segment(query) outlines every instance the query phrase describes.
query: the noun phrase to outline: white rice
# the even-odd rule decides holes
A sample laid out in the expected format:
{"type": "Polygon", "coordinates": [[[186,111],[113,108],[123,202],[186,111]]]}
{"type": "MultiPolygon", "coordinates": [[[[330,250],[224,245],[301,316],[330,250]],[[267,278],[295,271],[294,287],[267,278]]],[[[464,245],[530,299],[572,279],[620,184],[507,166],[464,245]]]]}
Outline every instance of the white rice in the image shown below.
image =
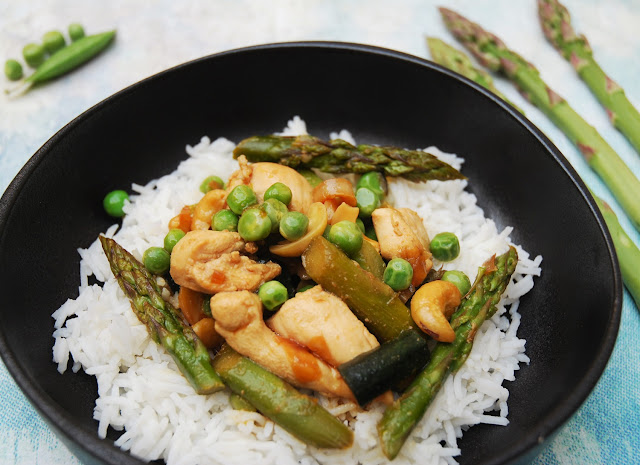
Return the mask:
{"type": "MultiPolygon", "coordinates": [[[[227,391],[204,396],[195,393],[167,353],[150,339],[112,275],[98,239],[87,249],[79,249],[81,280],[78,299],[70,299],[52,315],[55,320],[53,358],[61,374],[67,369],[71,354],[73,371],[83,370],[97,378],[98,392],[94,413],[99,436],[105,438],[108,427],[124,432],[116,442],[118,446],[145,460],[164,459],[169,465],[242,464],[382,464],[388,462],[380,450],[376,427],[385,407],[377,404],[364,411],[350,403],[319,397],[320,402],[354,430],[354,445],[347,450],[322,450],[307,446],[259,414],[233,410],[229,407],[227,391]],[[91,274],[104,285],[87,284],[91,274]]],[[[393,464],[454,464],[461,453],[457,441],[468,428],[479,423],[508,425],[508,390],[502,386],[504,380],[513,380],[521,363],[528,363],[524,340],[516,336],[521,317],[518,312],[519,298],[533,288],[533,277],[540,275],[541,256],[531,259],[525,250],[516,245],[520,262],[494,317],[480,328],[468,360],[458,372],[448,378],[424,417],[413,431],[393,464]]],[[[130,203],[125,206],[126,215],[118,232],[116,224],[105,232],[139,258],[147,247],[162,244],[168,221],[186,204],[194,204],[201,196],[198,187],[204,175],[214,172],[225,179],[238,167],[231,155],[234,144],[226,139],[210,140],[204,136],[198,145],[186,147],[189,157],[172,173],[143,186],[134,185],[130,203]]],[[[430,236],[443,231],[453,231],[461,240],[461,255],[454,261],[433,266],[462,270],[473,280],[480,265],[493,254],[504,252],[510,243],[511,226],[499,232],[493,221],[485,218],[473,195],[465,191],[467,180],[416,184],[401,180],[391,181],[389,200],[396,205],[412,208],[423,218],[430,236]]],[[[464,162],[461,158],[430,146],[429,151],[457,168],[464,162]]],[[[306,133],[305,122],[295,116],[282,133],[288,135],[306,133]]],[[[354,142],[350,134],[343,130],[331,135],[354,142]]]]}

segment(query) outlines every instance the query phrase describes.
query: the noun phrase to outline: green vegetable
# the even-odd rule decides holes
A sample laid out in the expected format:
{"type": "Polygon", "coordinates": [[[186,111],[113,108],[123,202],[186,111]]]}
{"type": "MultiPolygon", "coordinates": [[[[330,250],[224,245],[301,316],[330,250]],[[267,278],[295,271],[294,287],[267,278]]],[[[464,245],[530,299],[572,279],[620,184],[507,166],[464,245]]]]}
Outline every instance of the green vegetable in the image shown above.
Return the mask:
{"type": "Polygon", "coordinates": [[[363,269],[372,273],[377,279],[383,280],[386,264],[374,246],[369,241],[363,241],[360,250],[354,254],[351,258],[359,264],[363,269]]]}
{"type": "Polygon", "coordinates": [[[391,147],[364,145],[354,146],[343,140],[338,139],[327,142],[309,135],[304,135],[292,137],[271,135],[251,137],[240,142],[234,150],[234,158],[244,154],[250,162],[276,162],[299,170],[313,168],[333,174],[346,173],[364,174],[368,172],[377,171],[389,176],[399,176],[415,182],[421,182],[433,179],[443,180],[464,179],[463,175],[449,165],[439,160],[434,156],[422,151],[414,151],[391,147]]]}
{"type": "Polygon", "coordinates": [[[640,114],[626,96],[624,90],[611,79],[605,73],[595,60],[590,46],[585,36],[576,34],[572,28],[570,15],[567,9],[558,0],[538,0],[538,6],[539,18],[546,37],[562,55],[571,64],[599,101],[604,106],[613,125],[626,136],[636,151],[640,153],[640,114]]]}
{"type": "Polygon", "coordinates": [[[433,255],[433,257],[441,261],[450,261],[456,259],[460,252],[460,246],[459,241],[456,235],[450,232],[442,232],[433,237],[430,243],[430,250],[433,255]]]}
{"type": "Polygon", "coordinates": [[[180,239],[181,240],[185,236],[185,232],[180,229],[170,229],[164,239],[164,248],[167,252],[171,253],[173,249],[180,239]]]}
{"type": "Polygon", "coordinates": [[[231,406],[234,410],[240,410],[252,412],[256,412],[256,408],[248,401],[244,399],[241,395],[232,392],[229,397],[229,402],[231,406]]]}
{"type": "Polygon", "coordinates": [[[244,210],[249,207],[258,203],[257,198],[253,190],[248,185],[239,185],[232,190],[227,197],[227,204],[232,211],[238,215],[241,215],[244,210]]]}
{"type": "Polygon", "coordinates": [[[590,167],[600,176],[623,208],[636,228],[640,230],[640,182],[623,161],[591,125],[586,122],[566,101],[547,86],[540,76],[538,70],[519,55],[508,49],[500,39],[453,11],[440,8],[445,23],[450,30],[476,57],[484,65],[494,71],[500,71],[513,81],[528,98],[535,105],[547,115],[557,127],[561,129],[582,153],[590,167]]]}
{"type": "Polygon", "coordinates": [[[43,46],[39,44],[31,43],[25,46],[22,51],[24,60],[30,67],[35,68],[39,67],[45,60],[45,50],[43,46]]]}
{"type": "Polygon", "coordinates": [[[155,277],[139,262],[135,258],[112,239],[100,236],[101,243],[114,275],[118,281],[120,286],[131,302],[133,310],[137,317],[146,327],[153,340],[164,347],[174,359],[180,370],[199,394],[208,394],[223,389],[224,385],[212,367],[210,355],[207,349],[198,338],[180,312],[162,298],[162,291],[155,277]]]}
{"type": "Polygon", "coordinates": [[[238,232],[245,241],[259,241],[267,238],[271,232],[272,225],[268,215],[265,211],[259,208],[249,208],[242,213],[238,223],[238,232]]]}
{"type": "Polygon", "coordinates": [[[471,282],[466,274],[460,271],[456,270],[448,270],[450,271],[445,271],[441,279],[444,281],[450,282],[456,286],[460,292],[463,297],[466,293],[470,290],[471,286],[471,282]]]}
{"type": "Polygon", "coordinates": [[[329,234],[331,229],[331,225],[327,224],[323,233],[323,237],[328,240],[329,240],[329,234]]]}
{"type": "Polygon", "coordinates": [[[170,254],[164,248],[156,247],[150,247],[143,253],[143,261],[144,265],[148,271],[154,274],[159,275],[165,274],[169,270],[170,264],[170,254]]]}
{"type": "Polygon", "coordinates": [[[518,110],[522,112],[519,108],[505,97],[495,86],[492,78],[490,74],[483,70],[475,67],[469,57],[463,52],[455,48],[436,38],[427,38],[427,42],[430,52],[433,61],[477,83],[491,91],[518,110]]]}
{"type": "Polygon", "coordinates": [[[43,35],[43,45],[45,49],[49,54],[53,54],[59,50],[65,47],[66,43],[65,39],[61,32],[57,31],[49,31],[43,35]]]}
{"type": "Polygon", "coordinates": [[[290,241],[296,240],[303,236],[306,232],[308,227],[309,221],[308,217],[302,213],[293,211],[284,214],[280,220],[279,229],[281,235],[286,239],[290,241]]]}
{"type": "Polygon", "coordinates": [[[280,182],[275,183],[266,190],[263,197],[265,201],[269,199],[275,199],[280,201],[287,206],[291,202],[292,196],[291,188],[280,182]]]}
{"type": "Polygon", "coordinates": [[[315,284],[309,284],[304,286],[303,286],[296,291],[298,293],[304,292],[315,287],[315,284]]]}
{"type": "Polygon", "coordinates": [[[385,269],[383,277],[384,282],[388,285],[395,291],[401,291],[407,289],[411,284],[413,277],[413,269],[407,260],[400,258],[394,258],[389,261],[385,269]]]}
{"type": "Polygon", "coordinates": [[[356,224],[360,230],[361,230],[364,235],[365,232],[365,227],[364,223],[362,219],[358,217],[356,220],[356,224]]]}
{"type": "Polygon", "coordinates": [[[417,330],[406,330],[397,337],[366,353],[362,354],[338,367],[340,373],[362,407],[372,400],[387,391],[397,386],[399,381],[412,377],[429,361],[429,352],[427,340],[417,330]]]}
{"type": "Polygon", "coordinates": [[[123,206],[129,199],[127,192],[123,190],[115,190],[110,192],[104,197],[103,202],[103,207],[106,212],[111,216],[120,218],[124,216],[123,206]]]}
{"type": "Polygon", "coordinates": [[[370,225],[365,228],[365,233],[364,231],[365,236],[372,240],[377,242],[378,240],[376,232],[374,227],[372,226],[374,225],[370,225]]]}
{"type": "Polygon", "coordinates": [[[396,457],[415,424],[420,420],[448,374],[455,371],[464,364],[472,348],[474,338],[478,328],[495,313],[496,307],[515,269],[518,259],[516,249],[511,247],[505,254],[490,259],[481,267],[472,289],[463,300],[451,319],[451,325],[455,332],[455,340],[451,343],[438,343],[432,353],[428,364],[399,398],[387,408],[377,427],[384,455],[391,460],[396,457]]]}
{"type": "Polygon", "coordinates": [[[285,302],[288,298],[288,292],[286,287],[278,281],[268,281],[260,286],[258,294],[264,306],[269,310],[274,310],[285,302]]]}
{"type": "Polygon", "coordinates": [[[84,37],[85,36],[85,32],[83,26],[78,23],[73,23],[69,25],[68,30],[69,35],[72,41],[76,41],[84,37]]]}
{"type": "Polygon", "coordinates": [[[380,199],[378,195],[368,188],[362,187],[356,190],[356,196],[357,206],[360,211],[359,213],[361,217],[370,217],[374,210],[380,206],[380,199]]]}
{"type": "Polygon", "coordinates": [[[396,338],[403,331],[409,328],[417,329],[409,310],[399,298],[395,291],[371,273],[365,270],[346,255],[337,247],[321,236],[312,240],[302,256],[302,263],[309,277],[319,284],[326,290],[336,295],[344,301],[369,330],[381,343],[396,338]]]}
{"type": "Polygon", "coordinates": [[[272,227],[272,232],[279,230],[281,218],[288,212],[288,208],[285,204],[278,200],[271,197],[261,204],[260,208],[264,210],[268,215],[271,221],[272,227]]]}
{"type": "MultiPolygon", "coordinates": [[[[52,55],[44,62],[39,61],[35,72],[24,80],[24,85],[9,92],[13,96],[28,91],[34,84],[43,82],[55,78],[68,72],[87,62],[98,54],[109,45],[115,36],[115,30],[103,33],[84,37],[76,41],[61,49],[52,55]]],[[[34,54],[37,59],[38,53],[34,50],[29,52],[34,54]]],[[[44,49],[40,46],[35,46],[40,48],[44,58],[44,49]]],[[[29,62],[25,55],[25,60],[32,66],[29,62]]]]}
{"type": "Polygon", "coordinates": [[[6,77],[10,80],[15,81],[21,79],[23,75],[23,69],[21,64],[17,61],[13,59],[8,59],[5,63],[4,70],[6,77]]]}
{"type": "Polygon", "coordinates": [[[314,189],[316,186],[322,182],[322,180],[316,173],[311,170],[307,169],[303,169],[298,171],[309,183],[314,189]]]}
{"type": "Polygon", "coordinates": [[[238,216],[230,210],[221,210],[214,214],[212,221],[212,226],[214,230],[219,231],[227,230],[228,231],[237,231],[239,220],[238,216]]]}
{"type": "Polygon", "coordinates": [[[202,193],[206,193],[214,189],[224,189],[224,182],[219,176],[212,175],[204,179],[199,188],[202,193]]]}
{"type": "Polygon", "coordinates": [[[356,185],[356,190],[362,188],[367,188],[372,191],[379,196],[380,200],[386,195],[387,191],[387,185],[386,180],[383,174],[379,172],[375,172],[364,173],[359,179],[356,185]]]}
{"type": "Polygon", "coordinates": [[[236,352],[225,344],[214,359],[213,364],[217,372],[231,390],[252,404],[257,410],[306,444],[322,448],[345,448],[350,446],[354,440],[352,431],[320,405],[316,400],[301,393],[283,380],[236,352]]]}
{"type": "Polygon", "coordinates": [[[636,306],[640,308],[640,273],[638,272],[640,264],[640,250],[629,237],[620,224],[615,213],[607,203],[594,195],[594,198],[605,220],[612,238],[616,251],[624,283],[636,303],[636,306]]]}
{"type": "Polygon", "coordinates": [[[329,241],[338,246],[349,256],[354,256],[361,248],[363,241],[363,234],[356,224],[350,221],[344,220],[331,226],[331,228],[328,233],[328,237],[329,241]]]}

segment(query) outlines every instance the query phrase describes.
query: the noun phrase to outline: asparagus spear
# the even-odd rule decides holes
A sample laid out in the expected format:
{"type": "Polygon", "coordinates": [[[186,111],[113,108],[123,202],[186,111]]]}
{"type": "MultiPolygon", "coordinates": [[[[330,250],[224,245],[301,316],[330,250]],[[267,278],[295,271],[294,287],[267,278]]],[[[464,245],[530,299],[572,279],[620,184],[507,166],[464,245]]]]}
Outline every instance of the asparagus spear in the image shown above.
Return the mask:
{"type": "Polygon", "coordinates": [[[320,448],[347,448],[353,443],[353,433],[339,420],[318,404],[316,400],[302,394],[283,380],[241,355],[225,344],[212,362],[216,370],[232,391],[245,399],[264,415],[306,443],[320,448]]]}
{"type": "Polygon", "coordinates": [[[495,86],[492,78],[489,73],[481,69],[474,67],[472,62],[468,56],[463,52],[451,46],[439,39],[431,37],[427,37],[427,43],[433,61],[473,81],[489,90],[521,112],[523,111],[507,99],[495,86]]]}
{"type": "Polygon", "coordinates": [[[595,60],[589,44],[585,36],[576,34],[571,24],[570,15],[566,7],[556,0],[538,0],[538,10],[540,22],[544,33],[547,38],[566,60],[568,60],[588,86],[591,91],[605,108],[610,119],[614,126],[625,135],[636,150],[640,153],[640,114],[627,98],[623,89],[610,78],[605,73],[595,60]]]}
{"type": "Polygon", "coordinates": [[[478,25],[448,9],[440,8],[441,13],[448,28],[474,55],[483,65],[494,71],[503,73],[515,83],[529,100],[543,111],[567,136],[578,148],[590,166],[601,178],[609,188],[625,211],[636,228],[640,230],[640,182],[617,154],[598,133],[595,128],[590,125],[561,97],[547,86],[540,76],[538,70],[519,55],[512,51],[496,36],[484,30],[478,25]]]}
{"type": "Polygon", "coordinates": [[[383,452],[389,459],[395,458],[413,428],[422,417],[449,373],[455,371],[464,364],[472,348],[474,338],[477,331],[486,319],[491,318],[496,310],[496,305],[509,282],[518,260],[515,248],[511,247],[505,254],[489,259],[480,269],[474,285],[453,315],[451,321],[456,337],[453,343],[438,343],[432,353],[431,360],[421,373],[416,377],[406,391],[393,404],[388,407],[378,425],[378,431],[383,452]]]}
{"type": "Polygon", "coordinates": [[[638,308],[640,308],[640,274],[638,271],[640,268],[640,250],[629,237],[621,226],[615,213],[608,204],[592,193],[593,196],[605,220],[614,243],[624,283],[634,300],[638,308]]]}
{"type": "MultiPolygon", "coordinates": [[[[636,245],[632,242],[618,221],[617,217],[609,205],[596,196],[591,192],[606,222],[612,237],[619,261],[624,282],[627,288],[632,295],[638,306],[640,306],[640,274],[636,273],[640,265],[640,251],[636,245]]],[[[469,63],[469,59],[461,52],[452,47],[447,46],[439,48],[439,52],[437,55],[432,52],[435,61],[447,67],[447,63],[460,61],[455,58],[460,55],[464,56],[469,63]],[[454,57],[448,56],[454,53],[454,57]]],[[[488,89],[496,92],[493,88],[489,86],[490,81],[484,80],[476,80],[474,77],[475,73],[466,66],[453,69],[468,78],[473,80],[488,89]]]]}
{"type": "Polygon", "coordinates": [[[180,312],[162,298],[162,291],[155,277],[134,257],[112,239],[100,235],[100,240],[111,267],[112,271],[124,293],[129,297],[134,312],[140,321],[145,324],[150,335],[155,342],[162,345],[172,356],[183,374],[192,385],[198,394],[206,394],[218,391],[224,388],[224,384],[214,370],[209,353],[204,345],[198,338],[180,312]]]}
{"type": "Polygon", "coordinates": [[[270,135],[268,136],[254,136],[241,141],[234,150],[234,159],[243,154],[251,162],[276,162],[297,169],[306,169],[315,168],[326,173],[354,173],[361,174],[377,170],[389,176],[399,176],[414,182],[421,182],[429,180],[448,180],[465,178],[460,172],[428,153],[385,146],[361,145],[355,146],[341,139],[337,139],[327,142],[309,135],[291,137],[270,135]]]}

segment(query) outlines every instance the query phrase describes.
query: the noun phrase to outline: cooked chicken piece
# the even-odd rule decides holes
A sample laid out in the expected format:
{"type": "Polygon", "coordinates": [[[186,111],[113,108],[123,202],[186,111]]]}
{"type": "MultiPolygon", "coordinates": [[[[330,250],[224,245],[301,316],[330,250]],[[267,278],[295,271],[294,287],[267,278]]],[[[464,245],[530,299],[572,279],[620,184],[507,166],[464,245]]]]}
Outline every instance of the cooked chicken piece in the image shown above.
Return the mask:
{"type": "Polygon", "coordinates": [[[213,296],[210,302],[216,330],[231,347],[278,376],[299,387],[310,389],[329,395],[353,399],[353,395],[337,370],[294,342],[278,335],[269,329],[265,324],[262,317],[262,303],[257,294],[246,291],[222,292],[213,296]]]}
{"type": "Polygon", "coordinates": [[[379,346],[378,341],[340,298],[324,290],[318,285],[311,289],[298,294],[293,298],[285,302],[277,313],[266,322],[269,327],[278,334],[292,340],[309,349],[325,361],[335,367],[379,346]]]}
{"type": "Polygon", "coordinates": [[[280,164],[265,162],[262,162],[251,165],[253,170],[251,181],[251,185],[258,198],[262,201],[265,191],[275,183],[280,182],[288,186],[292,193],[292,199],[289,205],[289,210],[307,213],[308,209],[312,202],[312,189],[310,184],[305,178],[292,168],[280,164]]]}
{"type": "Polygon", "coordinates": [[[307,180],[295,170],[289,167],[275,163],[263,162],[249,164],[244,155],[238,156],[238,161],[240,168],[230,176],[226,191],[229,192],[239,185],[245,184],[251,186],[260,202],[263,200],[264,194],[267,189],[277,182],[287,185],[292,192],[292,199],[289,205],[289,210],[294,211],[298,211],[306,214],[312,202],[312,195],[313,189],[307,180]]]}
{"type": "Polygon", "coordinates": [[[171,255],[170,273],[175,282],[180,285],[196,291],[211,294],[223,291],[250,290],[255,290],[263,283],[270,280],[279,274],[281,270],[280,266],[274,262],[258,263],[239,252],[255,251],[254,244],[244,242],[238,233],[227,231],[198,230],[187,233],[175,246],[171,255]]]}
{"type": "Polygon", "coordinates": [[[413,269],[413,276],[412,285],[417,286],[423,282],[432,265],[431,254],[429,250],[429,238],[423,222],[419,215],[412,210],[405,208],[396,209],[392,208],[377,208],[372,214],[372,219],[382,255],[387,260],[398,257],[405,259],[410,263],[413,269]]]}
{"type": "Polygon", "coordinates": [[[251,178],[253,170],[253,165],[250,165],[244,155],[240,155],[237,160],[239,164],[239,169],[232,173],[228,181],[226,189],[227,193],[231,192],[234,188],[240,185],[249,185],[251,178]]]}

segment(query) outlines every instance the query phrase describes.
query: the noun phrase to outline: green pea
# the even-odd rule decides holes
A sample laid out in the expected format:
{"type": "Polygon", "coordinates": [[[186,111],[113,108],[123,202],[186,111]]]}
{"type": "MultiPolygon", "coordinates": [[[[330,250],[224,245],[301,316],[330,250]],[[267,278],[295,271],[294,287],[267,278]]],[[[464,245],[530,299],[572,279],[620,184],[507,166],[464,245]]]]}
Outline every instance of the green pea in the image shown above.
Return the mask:
{"type": "Polygon", "coordinates": [[[356,224],[360,229],[364,234],[366,229],[364,223],[362,219],[358,217],[356,220],[356,224]]]}
{"type": "Polygon", "coordinates": [[[374,210],[380,206],[380,199],[378,195],[368,188],[364,187],[357,189],[356,198],[357,206],[360,211],[360,216],[365,217],[370,217],[374,210]]]}
{"type": "Polygon", "coordinates": [[[200,186],[199,190],[203,193],[206,193],[214,189],[220,189],[224,188],[224,181],[218,176],[213,175],[204,179],[200,186]]]}
{"type": "Polygon", "coordinates": [[[328,240],[342,249],[348,256],[352,256],[360,250],[363,240],[363,235],[360,229],[354,222],[344,220],[332,225],[332,226],[328,234],[328,240]]]}
{"type": "Polygon", "coordinates": [[[272,225],[268,215],[265,211],[259,208],[249,208],[242,213],[238,223],[238,232],[245,241],[257,241],[265,239],[269,236],[272,228],[272,225]]]}
{"type": "Polygon", "coordinates": [[[282,216],[288,212],[288,209],[286,205],[280,201],[274,198],[270,198],[261,204],[260,208],[264,210],[268,215],[271,221],[272,225],[272,233],[278,230],[282,216]]]}
{"type": "Polygon", "coordinates": [[[73,23],[68,26],[68,32],[70,37],[72,41],[75,41],[84,37],[85,33],[84,29],[82,25],[78,23],[73,23]]]}
{"type": "Polygon", "coordinates": [[[180,229],[171,229],[167,234],[164,239],[164,247],[167,252],[171,253],[176,244],[185,236],[185,232],[180,229]]]}
{"type": "Polygon", "coordinates": [[[119,218],[124,216],[123,207],[125,203],[129,198],[128,194],[123,190],[115,190],[110,192],[104,197],[103,201],[103,205],[104,209],[110,216],[119,218]]]}
{"type": "Polygon", "coordinates": [[[441,279],[452,283],[458,288],[462,296],[466,295],[471,288],[471,284],[470,280],[466,274],[460,271],[455,270],[451,270],[444,273],[441,279]]]}
{"type": "Polygon", "coordinates": [[[264,200],[275,199],[281,201],[283,204],[288,205],[290,204],[292,197],[292,193],[290,188],[286,185],[280,182],[277,182],[271,186],[265,191],[264,196],[264,200]]]}
{"type": "Polygon", "coordinates": [[[205,315],[209,317],[212,317],[210,302],[210,297],[212,296],[208,296],[203,299],[202,306],[202,310],[205,315]]]}
{"type": "Polygon", "coordinates": [[[14,59],[9,59],[5,62],[4,71],[6,76],[9,80],[14,81],[21,79],[23,75],[23,70],[22,66],[19,62],[14,59]]]}
{"type": "Polygon", "coordinates": [[[323,233],[323,237],[328,240],[329,240],[329,234],[331,229],[331,225],[327,224],[323,233]]]}
{"type": "Polygon", "coordinates": [[[383,275],[383,281],[395,291],[401,291],[407,289],[411,284],[413,277],[413,270],[410,264],[407,260],[400,258],[394,258],[388,262],[383,275]]]}
{"type": "Polygon", "coordinates": [[[294,211],[288,212],[282,216],[279,227],[280,234],[286,239],[290,241],[296,240],[303,236],[306,232],[308,227],[309,221],[308,217],[302,213],[294,211]]]}
{"type": "Polygon", "coordinates": [[[164,248],[158,247],[150,247],[143,253],[143,263],[149,272],[159,275],[166,273],[170,267],[170,254],[164,248]]]}
{"type": "Polygon", "coordinates": [[[299,173],[308,181],[312,188],[314,188],[319,184],[323,181],[322,180],[316,173],[311,170],[300,170],[299,173]]]}
{"type": "Polygon", "coordinates": [[[378,241],[377,235],[374,227],[372,226],[374,225],[369,225],[371,226],[366,227],[365,232],[365,236],[366,236],[370,239],[376,241],[378,241]]]}
{"type": "Polygon", "coordinates": [[[374,192],[381,198],[386,194],[386,180],[383,174],[379,172],[370,172],[362,175],[358,181],[356,185],[356,189],[363,188],[367,188],[374,192]]]}
{"type": "Polygon", "coordinates": [[[430,249],[433,257],[441,261],[450,261],[455,259],[460,254],[460,248],[459,241],[456,235],[450,232],[442,232],[433,237],[430,244],[430,249]]]}
{"type": "Polygon", "coordinates": [[[43,46],[39,44],[31,43],[25,46],[22,51],[24,60],[30,67],[35,68],[39,66],[44,62],[45,58],[45,50],[43,46]]]}
{"type": "Polygon", "coordinates": [[[43,45],[45,49],[49,54],[53,54],[64,47],[66,43],[65,39],[61,32],[53,30],[48,32],[43,35],[43,45]]]}
{"type": "Polygon", "coordinates": [[[227,197],[227,203],[231,210],[238,215],[241,215],[245,209],[257,203],[257,198],[253,190],[248,185],[239,185],[232,190],[227,197]]]}
{"type": "Polygon", "coordinates": [[[234,213],[230,210],[222,210],[213,215],[212,224],[213,229],[217,231],[221,231],[225,230],[234,232],[238,230],[239,217],[234,213]]]}
{"type": "Polygon", "coordinates": [[[288,298],[288,293],[286,287],[278,281],[268,281],[260,286],[258,294],[264,306],[269,310],[273,310],[283,304],[288,298]]]}

